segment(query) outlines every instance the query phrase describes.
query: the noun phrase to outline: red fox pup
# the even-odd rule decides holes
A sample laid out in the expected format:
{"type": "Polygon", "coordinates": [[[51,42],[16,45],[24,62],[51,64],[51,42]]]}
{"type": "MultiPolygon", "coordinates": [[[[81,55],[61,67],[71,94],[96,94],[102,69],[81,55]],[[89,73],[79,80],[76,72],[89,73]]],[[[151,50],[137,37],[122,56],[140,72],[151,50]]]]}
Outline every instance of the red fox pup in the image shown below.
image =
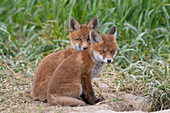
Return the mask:
{"type": "Polygon", "coordinates": [[[44,101],[48,98],[46,98],[47,92],[47,84],[50,78],[58,65],[65,59],[72,54],[76,52],[81,51],[87,49],[91,42],[90,43],[89,34],[90,30],[93,30],[98,31],[99,23],[98,24],[98,20],[95,16],[88,24],[89,25],[80,25],[78,21],[74,18],[71,18],[69,22],[70,39],[71,43],[71,47],[59,52],[53,53],[45,57],[39,65],[36,71],[36,74],[35,74],[33,86],[31,90],[31,96],[33,99],[37,99],[43,101],[44,101]]]}
{"type": "Polygon", "coordinates": [[[88,50],[78,52],[70,56],[66,59],[57,67],[48,83],[47,90],[47,100],[49,104],[54,105],[58,104],[61,105],[73,106],[82,105],[86,105],[86,103],[90,104],[94,104],[100,101],[100,99],[96,98],[93,91],[91,82],[92,78],[100,72],[101,72],[105,64],[113,63],[113,59],[116,54],[117,48],[118,50],[118,45],[116,39],[116,27],[113,27],[108,35],[99,35],[96,31],[92,30],[89,35],[90,35],[90,38],[91,44],[88,50]],[[78,99],[81,96],[82,100],[78,99]]]}

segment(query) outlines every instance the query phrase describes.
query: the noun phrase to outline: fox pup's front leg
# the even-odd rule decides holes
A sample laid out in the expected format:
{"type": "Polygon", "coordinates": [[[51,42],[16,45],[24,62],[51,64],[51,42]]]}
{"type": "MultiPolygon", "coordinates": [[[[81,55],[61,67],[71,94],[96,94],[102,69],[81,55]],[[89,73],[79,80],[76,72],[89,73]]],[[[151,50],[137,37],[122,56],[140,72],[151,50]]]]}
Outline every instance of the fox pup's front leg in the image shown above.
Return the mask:
{"type": "MultiPolygon", "coordinates": [[[[86,96],[84,92],[83,92],[81,96],[81,98],[86,104],[90,104],[89,101],[88,101],[86,96]]],[[[94,97],[95,103],[97,103],[103,100],[103,98],[96,98],[95,94],[94,96],[94,91],[92,87],[94,97]]]]}
{"type": "Polygon", "coordinates": [[[88,104],[92,104],[92,105],[97,103],[103,99],[100,99],[95,97],[93,89],[91,83],[91,74],[89,77],[89,75],[85,77],[82,77],[82,84],[84,92],[83,92],[82,96],[81,96],[83,101],[84,101],[88,104]]]}

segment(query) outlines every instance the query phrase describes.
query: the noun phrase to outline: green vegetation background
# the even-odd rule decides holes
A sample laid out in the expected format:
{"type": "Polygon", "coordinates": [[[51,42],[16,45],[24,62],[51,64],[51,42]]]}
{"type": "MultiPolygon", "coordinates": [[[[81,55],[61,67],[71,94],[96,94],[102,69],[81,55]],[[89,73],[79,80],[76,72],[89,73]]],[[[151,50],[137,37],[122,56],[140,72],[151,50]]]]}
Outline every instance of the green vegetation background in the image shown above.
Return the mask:
{"type": "MultiPolygon", "coordinates": [[[[130,89],[126,88],[126,85],[132,85],[137,94],[143,94],[143,96],[148,96],[153,103],[153,107],[152,110],[157,110],[170,108],[170,75],[169,71],[170,57],[170,43],[169,45],[170,37],[170,2],[167,0],[69,0],[0,0],[0,74],[0,88],[5,88],[6,81],[10,83],[13,79],[18,79],[18,74],[22,74],[29,79],[33,77],[38,64],[46,55],[64,49],[69,46],[69,36],[68,23],[70,17],[74,17],[81,23],[88,23],[94,16],[98,17],[100,24],[100,33],[104,34],[109,32],[112,26],[116,25],[118,32],[117,38],[119,45],[119,50],[112,65],[115,67],[117,79],[113,80],[113,84],[120,85],[119,89],[123,89],[126,91],[133,91],[130,89]],[[141,88],[140,90],[135,90],[136,87],[141,88]]],[[[16,82],[10,84],[11,86],[22,85],[16,82]]],[[[112,71],[107,66],[108,71],[112,71]]],[[[5,99],[1,99],[2,103],[5,99]]]]}

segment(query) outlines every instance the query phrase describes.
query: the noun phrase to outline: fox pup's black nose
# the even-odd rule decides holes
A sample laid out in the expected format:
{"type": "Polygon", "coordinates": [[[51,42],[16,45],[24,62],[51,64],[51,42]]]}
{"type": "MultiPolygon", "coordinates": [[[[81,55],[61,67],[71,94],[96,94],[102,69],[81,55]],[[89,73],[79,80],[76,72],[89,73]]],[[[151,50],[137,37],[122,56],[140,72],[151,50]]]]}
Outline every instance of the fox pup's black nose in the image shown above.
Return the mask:
{"type": "Polygon", "coordinates": [[[111,63],[111,60],[107,60],[108,63],[111,63]]]}
{"type": "Polygon", "coordinates": [[[87,48],[88,47],[83,47],[83,50],[86,50],[87,48]]]}

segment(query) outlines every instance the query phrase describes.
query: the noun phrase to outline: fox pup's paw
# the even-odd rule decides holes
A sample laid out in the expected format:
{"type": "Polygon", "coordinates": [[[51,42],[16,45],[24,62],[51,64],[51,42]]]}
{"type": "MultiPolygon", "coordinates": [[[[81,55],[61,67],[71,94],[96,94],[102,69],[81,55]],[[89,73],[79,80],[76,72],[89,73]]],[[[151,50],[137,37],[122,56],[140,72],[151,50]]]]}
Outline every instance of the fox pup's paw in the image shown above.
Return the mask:
{"type": "Polygon", "coordinates": [[[24,94],[25,97],[30,98],[31,98],[30,91],[26,91],[24,94]]]}

